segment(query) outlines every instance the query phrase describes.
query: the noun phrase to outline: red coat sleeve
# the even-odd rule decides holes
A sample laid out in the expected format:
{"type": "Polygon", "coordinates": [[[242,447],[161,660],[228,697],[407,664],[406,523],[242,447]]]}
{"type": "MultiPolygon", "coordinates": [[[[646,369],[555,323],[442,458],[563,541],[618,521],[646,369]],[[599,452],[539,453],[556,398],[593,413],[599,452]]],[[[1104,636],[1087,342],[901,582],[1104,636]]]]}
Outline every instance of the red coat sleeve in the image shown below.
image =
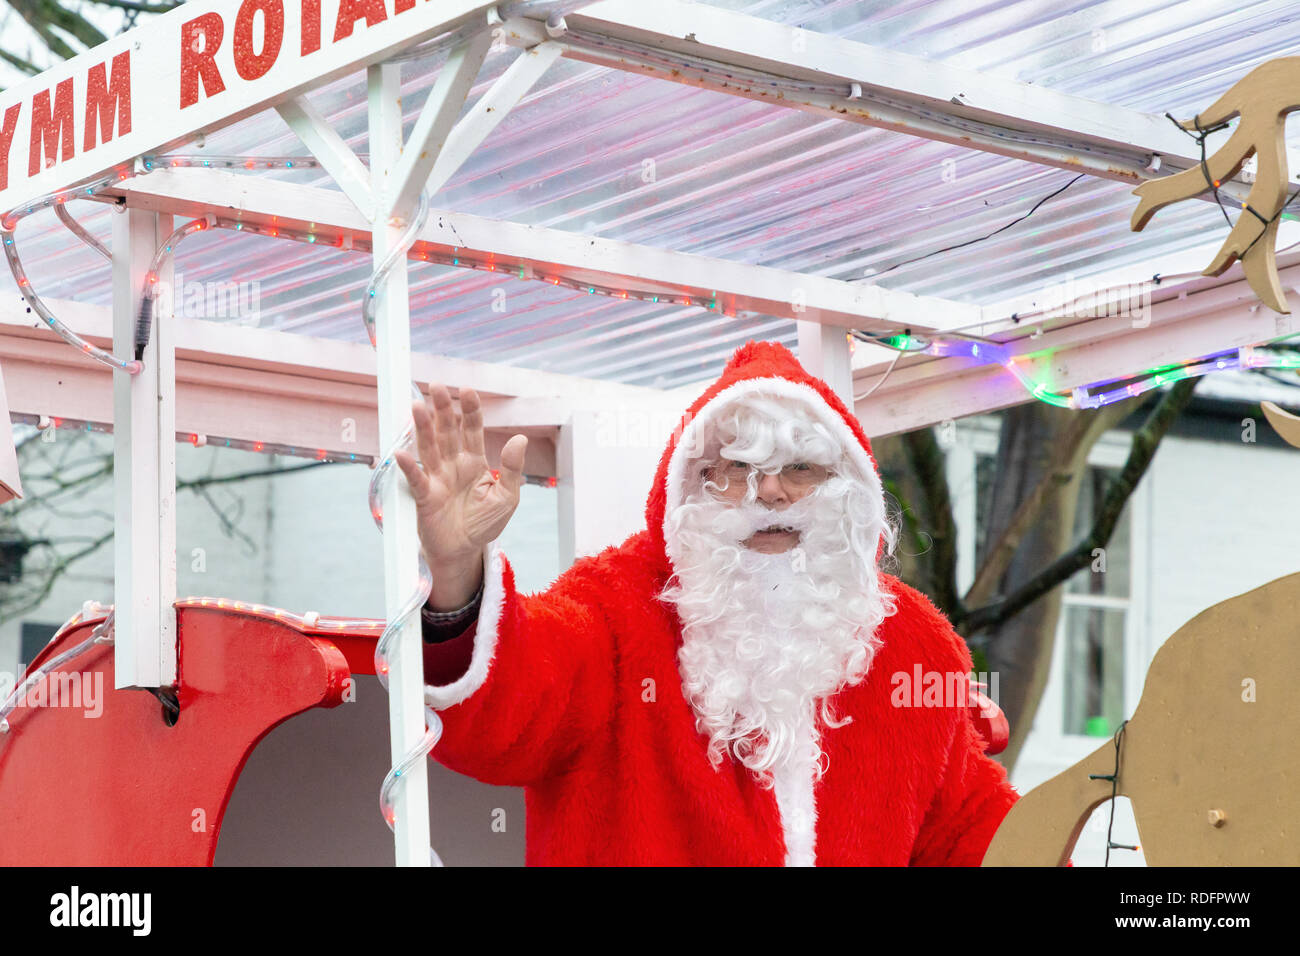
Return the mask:
{"type": "Polygon", "coordinates": [[[979,866],[998,827],[1019,797],[1008,781],[1005,768],[984,753],[984,742],[977,732],[968,709],[955,707],[954,729],[940,786],[929,808],[914,845],[911,866],[979,866]]]}
{"type": "Polygon", "coordinates": [[[612,633],[598,596],[608,592],[594,559],[580,559],[546,591],[535,595],[519,595],[508,560],[493,544],[485,553],[485,583],[481,608],[475,626],[453,641],[426,647],[426,698],[440,713],[444,730],[431,755],[449,768],[495,785],[527,786],[571,766],[586,744],[606,729],[613,711],[615,658],[612,633]]]}

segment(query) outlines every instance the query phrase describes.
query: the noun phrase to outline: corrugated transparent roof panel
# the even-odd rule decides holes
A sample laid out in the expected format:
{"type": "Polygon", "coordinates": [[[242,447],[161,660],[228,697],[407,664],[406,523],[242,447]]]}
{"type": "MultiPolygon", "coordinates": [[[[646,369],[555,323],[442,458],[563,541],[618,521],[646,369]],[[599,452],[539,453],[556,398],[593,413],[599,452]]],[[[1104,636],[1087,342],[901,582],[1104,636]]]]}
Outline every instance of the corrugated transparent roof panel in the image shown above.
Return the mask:
{"type": "MultiPolygon", "coordinates": [[[[1163,209],[1143,233],[1130,232],[1131,186],[1083,177],[1024,221],[994,237],[895,268],[901,262],[992,233],[1074,179],[1072,173],[578,62],[561,59],[434,199],[435,207],[852,281],[876,280],[888,288],[986,305],[1135,262],[1148,262],[1223,238],[1227,229],[1219,209],[1198,200],[1163,209]]],[[[1134,109],[1185,117],[1198,112],[1260,61],[1300,52],[1300,8],[1289,2],[1124,2],[1070,5],[1055,3],[713,3],[720,7],[1134,109]]],[[[621,301],[492,274],[412,264],[413,345],[418,350],[637,384],[671,387],[712,378],[732,351],[751,336],[795,344],[795,323],[763,316],[726,317],[698,309],[621,301]]],[[[187,239],[176,264],[185,281],[204,283],[186,306],[186,315],[207,309],[206,291],[236,288],[256,297],[257,318],[207,314],[212,321],[256,321],[260,326],[343,340],[366,341],[358,307],[369,269],[368,256],[223,232],[187,239]]],[[[44,295],[108,303],[108,268],[63,231],[50,214],[27,219],[18,232],[30,273],[44,295]]],[[[276,114],[266,112],[209,138],[205,151],[268,154],[303,152],[276,114]]],[[[365,151],[365,89],[358,75],[311,96],[358,152],[365,151]]],[[[407,119],[412,122],[441,56],[408,64],[407,119]]],[[[75,210],[98,235],[108,236],[112,211],[83,202],[75,210]]],[[[474,97],[507,67],[515,51],[491,54],[474,97]]],[[[330,187],[316,170],[270,174],[330,187]]]]}

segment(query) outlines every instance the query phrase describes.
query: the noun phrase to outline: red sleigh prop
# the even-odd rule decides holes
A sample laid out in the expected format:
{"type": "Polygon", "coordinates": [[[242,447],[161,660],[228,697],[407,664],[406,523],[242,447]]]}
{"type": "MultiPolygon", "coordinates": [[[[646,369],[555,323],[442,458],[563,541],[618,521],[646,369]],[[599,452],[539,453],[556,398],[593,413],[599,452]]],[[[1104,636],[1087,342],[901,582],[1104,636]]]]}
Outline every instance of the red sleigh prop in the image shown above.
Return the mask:
{"type": "MultiPolygon", "coordinates": [[[[18,707],[9,715],[10,733],[0,736],[0,816],[10,837],[0,842],[1,865],[211,865],[223,815],[241,770],[256,744],[278,724],[312,707],[334,707],[344,701],[348,680],[355,674],[373,674],[373,650],[384,622],[333,627],[325,618],[313,629],[274,616],[277,612],[226,601],[178,604],[180,715],[170,727],[158,698],[143,690],[113,690],[113,644],[95,645],[59,670],[80,672],[83,682],[102,673],[102,714],[91,718],[81,707],[18,707]]],[[[28,670],[85,640],[102,617],[77,622],[43,649],[28,670]]]]}
{"type": "MultiPolygon", "coordinates": [[[[385,622],[294,616],[273,608],[230,601],[190,599],[177,603],[180,716],[171,724],[160,701],[145,690],[113,690],[113,644],[96,644],[57,670],[58,674],[79,673],[83,682],[102,674],[102,710],[96,718],[79,707],[18,706],[9,716],[10,731],[0,736],[0,818],[6,821],[7,838],[0,842],[0,865],[211,865],[230,796],[253,749],[275,726],[313,707],[333,708],[347,699],[348,681],[358,675],[374,675],[373,652],[385,622]]],[[[1006,747],[1007,723],[997,706],[981,694],[970,712],[993,753],[1006,747]]],[[[28,673],[89,637],[102,616],[77,621],[63,630],[31,663],[28,673]]]]}

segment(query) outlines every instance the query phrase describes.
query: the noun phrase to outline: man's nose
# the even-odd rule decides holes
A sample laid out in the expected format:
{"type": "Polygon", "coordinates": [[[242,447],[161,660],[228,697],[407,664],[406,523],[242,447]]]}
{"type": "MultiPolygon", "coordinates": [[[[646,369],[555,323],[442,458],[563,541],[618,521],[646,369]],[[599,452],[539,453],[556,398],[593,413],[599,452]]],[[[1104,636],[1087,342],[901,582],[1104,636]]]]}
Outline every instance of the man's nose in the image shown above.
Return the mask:
{"type": "Polygon", "coordinates": [[[778,474],[770,474],[760,473],[756,491],[757,498],[769,503],[782,502],[788,502],[788,497],[778,474]]]}

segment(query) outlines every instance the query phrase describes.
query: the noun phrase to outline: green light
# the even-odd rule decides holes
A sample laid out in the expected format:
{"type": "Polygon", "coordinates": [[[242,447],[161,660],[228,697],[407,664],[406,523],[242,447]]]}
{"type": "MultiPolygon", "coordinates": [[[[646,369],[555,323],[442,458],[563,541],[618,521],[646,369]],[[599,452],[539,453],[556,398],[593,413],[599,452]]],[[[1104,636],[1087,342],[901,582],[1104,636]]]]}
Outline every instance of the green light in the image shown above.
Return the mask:
{"type": "Polygon", "coordinates": [[[1049,391],[1046,386],[1042,384],[1037,384],[1031,391],[1033,397],[1045,403],[1053,406],[1066,408],[1071,407],[1072,404],[1070,399],[1055,394],[1049,391]]]}

